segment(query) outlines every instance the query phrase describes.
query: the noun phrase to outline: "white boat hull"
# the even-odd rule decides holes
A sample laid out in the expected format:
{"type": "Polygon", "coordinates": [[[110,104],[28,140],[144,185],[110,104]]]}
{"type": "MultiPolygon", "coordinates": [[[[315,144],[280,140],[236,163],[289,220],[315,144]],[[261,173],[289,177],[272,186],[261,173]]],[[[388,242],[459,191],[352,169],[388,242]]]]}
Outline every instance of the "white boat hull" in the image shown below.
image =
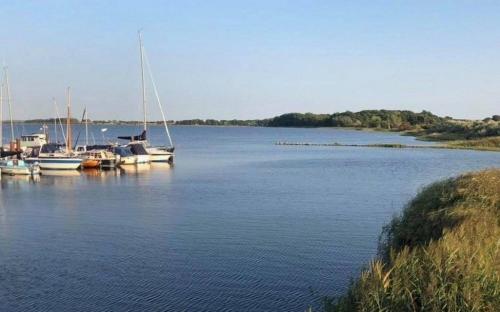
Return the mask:
{"type": "Polygon", "coordinates": [[[26,162],[23,160],[12,159],[14,160],[10,160],[2,161],[0,165],[1,171],[2,174],[11,175],[38,175],[40,172],[40,168],[37,163],[32,163],[26,162]]]}
{"type": "Polygon", "coordinates": [[[1,169],[1,173],[3,174],[10,175],[36,175],[40,173],[40,169],[38,168],[33,168],[33,169],[25,167],[4,167],[1,169]]]}
{"type": "Polygon", "coordinates": [[[137,157],[135,156],[123,156],[125,157],[120,157],[119,165],[133,165],[137,164],[137,157]]]}
{"type": "Polygon", "coordinates": [[[149,155],[135,155],[136,157],[136,164],[146,164],[151,162],[151,156],[149,155]]]}
{"type": "Polygon", "coordinates": [[[33,162],[38,162],[39,167],[44,170],[74,170],[78,169],[81,165],[83,159],[75,158],[54,158],[50,157],[44,158],[40,157],[35,159],[29,159],[29,161],[33,162]]]}
{"type": "Polygon", "coordinates": [[[42,176],[61,177],[73,177],[80,176],[81,174],[81,172],[77,170],[63,170],[51,169],[49,170],[42,170],[41,173],[42,176]]]}
{"type": "Polygon", "coordinates": [[[153,147],[146,148],[147,151],[150,156],[151,162],[172,162],[173,160],[173,153],[171,152],[166,151],[159,148],[154,147],[153,147]]]}
{"type": "Polygon", "coordinates": [[[172,154],[150,154],[151,162],[169,162],[172,160],[173,156],[172,154]]]}

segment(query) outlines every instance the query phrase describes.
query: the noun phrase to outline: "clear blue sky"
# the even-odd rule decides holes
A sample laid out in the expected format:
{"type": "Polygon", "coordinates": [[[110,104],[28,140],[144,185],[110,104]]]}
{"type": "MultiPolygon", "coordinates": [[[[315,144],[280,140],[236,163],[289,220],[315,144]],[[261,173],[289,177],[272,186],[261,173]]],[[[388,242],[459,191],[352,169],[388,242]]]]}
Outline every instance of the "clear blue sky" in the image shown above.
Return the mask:
{"type": "MultiPolygon", "coordinates": [[[[462,118],[481,118],[500,112],[500,1],[245,1],[98,1],[3,1],[0,5],[0,55],[10,68],[12,94],[16,119],[53,116],[51,97],[56,96],[62,109],[65,87],[69,85],[73,88],[74,109],[79,115],[84,104],[88,106],[91,118],[108,119],[140,119],[140,90],[137,30],[143,27],[145,44],[169,119],[208,118],[264,118],[287,112],[306,112],[329,113],[337,111],[386,108],[391,109],[429,110],[438,114],[462,118]]],[[[150,119],[161,119],[155,108],[151,113],[150,119]]]]}

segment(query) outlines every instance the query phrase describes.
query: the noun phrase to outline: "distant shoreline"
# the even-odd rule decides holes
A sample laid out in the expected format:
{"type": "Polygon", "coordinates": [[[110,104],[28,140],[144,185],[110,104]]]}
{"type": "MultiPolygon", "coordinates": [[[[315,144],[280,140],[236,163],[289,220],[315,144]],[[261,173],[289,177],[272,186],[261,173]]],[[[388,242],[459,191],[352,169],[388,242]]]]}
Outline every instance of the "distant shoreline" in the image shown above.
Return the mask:
{"type": "MultiPolygon", "coordinates": [[[[201,119],[180,120],[176,121],[172,120],[167,122],[169,126],[226,127],[269,127],[302,128],[326,128],[349,129],[361,131],[373,131],[394,132],[403,135],[413,136],[420,140],[441,141],[454,148],[460,148],[490,150],[500,150],[500,115],[494,115],[481,120],[472,120],[454,119],[450,117],[441,117],[426,111],[417,113],[405,110],[366,110],[357,112],[348,111],[339,113],[327,114],[299,113],[289,113],[266,119],[242,120],[233,119],[229,120],[201,119]]],[[[142,121],[110,120],[89,120],[89,124],[103,126],[137,126],[142,125],[142,121]]],[[[16,121],[17,124],[54,124],[55,118],[16,121]]],[[[163,121],[150,121],[148,125],[163,125],[163,121]]],[[[72,124],[82,124],[81,120],[73,118],[72,124]]],[[[61,117],[62,124],[67,120],[61,117]]]]}

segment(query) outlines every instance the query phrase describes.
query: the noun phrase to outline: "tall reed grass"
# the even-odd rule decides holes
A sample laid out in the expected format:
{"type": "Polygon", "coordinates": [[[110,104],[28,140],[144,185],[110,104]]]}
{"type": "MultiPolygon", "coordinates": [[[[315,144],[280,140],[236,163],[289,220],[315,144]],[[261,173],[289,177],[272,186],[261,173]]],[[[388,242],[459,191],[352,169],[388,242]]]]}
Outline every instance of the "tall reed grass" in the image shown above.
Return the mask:
{"type": "Polygon", "coordinates": [[[432,184],[421,191],[405,208],[402,213],[384,228],[379,249],[379,255],[350,287],[346,295],[340,298],[325,300],[325,311],[500,311],[500,168],[462,175],[462,176],[432,184]]]}

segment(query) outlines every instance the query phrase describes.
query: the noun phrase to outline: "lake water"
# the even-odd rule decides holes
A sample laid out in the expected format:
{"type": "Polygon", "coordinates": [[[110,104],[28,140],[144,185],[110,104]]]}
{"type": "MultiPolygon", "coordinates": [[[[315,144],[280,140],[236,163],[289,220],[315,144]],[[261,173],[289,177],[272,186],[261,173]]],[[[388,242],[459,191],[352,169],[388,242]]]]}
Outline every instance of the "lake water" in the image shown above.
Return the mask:
{"type": "MultiPolygon", "coordinates": [[[[172,127],[176,148],[175,167],[147,167],[104,172],[76,172],[72,175],[61,176],[56,172],[34,181],[17,177],[2,176],[0,195],[0,311],[304,311],[309,305],[318,306],[321,296],[341,294],[353,276],[374,256],[381,227],[423,186],[440,178],[452,176],[464,171],[500,166],[500,153],[452,150],[277,146],[272,143],[279,140],[320,142],[429,144],[395,134],[332,129],[241,128],[211,127],[172,127]]],[[[92,130],[97,141],[120,135],[139,133],[138,127],[109,126],[105,133],[95,126],[92,130]]],[[[159,143],[164,140],[161,127],[153,127],[151,137],[159,143]]],[[[39,129],[33,126],[17,126],[18,130],[27,133],[39,129]]]]}

